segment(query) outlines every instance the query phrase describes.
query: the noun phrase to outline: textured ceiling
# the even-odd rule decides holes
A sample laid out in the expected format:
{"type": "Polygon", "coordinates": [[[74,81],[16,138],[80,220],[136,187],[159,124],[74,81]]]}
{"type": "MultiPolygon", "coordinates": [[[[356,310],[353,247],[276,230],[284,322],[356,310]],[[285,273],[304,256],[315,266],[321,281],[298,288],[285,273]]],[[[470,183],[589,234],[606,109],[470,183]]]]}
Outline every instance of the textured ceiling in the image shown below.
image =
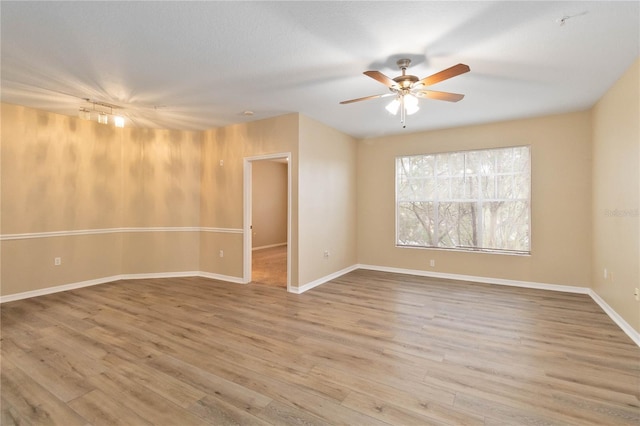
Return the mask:
{"type": "Polygon", "coordinates": [[[204,129],[298,112],[359,138],[488,122],[586,109],[593,105],[639,55],[639,2],[275,2],[1,2],[1,101],[75,116],[85,97],[122,106],[130,125],[176,129],[204,129]],[[467,94],[459,103],[421,99],[419,113],[408,117],[406,130],[384,108],[389,98],[344,105],[339,101],[386,92],[385,86],[361,74],[366,70],[378,70],[392,77],[399,74],[394,62],[403,56],[414,60],[409,72],[421,78],[458,63],[467,63],[472,71],[436,85],[432,89],[467,94]],[[255,111],[253,116],[243,116],[245,110],[255,111]]]}

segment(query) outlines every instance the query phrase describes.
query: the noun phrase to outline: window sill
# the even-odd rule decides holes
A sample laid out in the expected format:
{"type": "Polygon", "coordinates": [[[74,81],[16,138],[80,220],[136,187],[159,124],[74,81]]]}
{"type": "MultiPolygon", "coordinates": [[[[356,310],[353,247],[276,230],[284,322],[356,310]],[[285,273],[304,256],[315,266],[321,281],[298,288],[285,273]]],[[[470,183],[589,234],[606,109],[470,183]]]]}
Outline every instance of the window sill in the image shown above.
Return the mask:
{"type": "Polygon", "coordinates": [[[471,253],[501,255],[515,256],[530,257],[532,252],[504,251],[497,250],[479,249],[455,248],[435,247],[421,246],[401,245],[396,244],[394,247],[404,249],[415,249],[432,250],[452,252],[471,253]]]}

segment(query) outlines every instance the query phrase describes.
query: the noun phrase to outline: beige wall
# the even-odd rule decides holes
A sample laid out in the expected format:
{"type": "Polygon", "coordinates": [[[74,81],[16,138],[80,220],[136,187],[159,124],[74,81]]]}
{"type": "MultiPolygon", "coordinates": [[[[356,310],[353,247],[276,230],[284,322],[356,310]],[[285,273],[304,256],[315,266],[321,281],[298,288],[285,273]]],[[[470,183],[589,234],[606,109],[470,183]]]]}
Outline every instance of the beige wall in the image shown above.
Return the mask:
{"type": "Polygon", "coordinates": [[[1,235],[66,232],[60,236],[27,235],[14,239],[3,239],[1,246],[2,261],[0,294],[5,295],[133,273],[151,273],[189,271],[197,270],[199,255],[199,238],[196,232],[170,232],[148,229],[152,227],[199,227],[200,201],[200,133],[162,130],[119,129],[115,127],[13,105],[2,104],[1,159],[2,208],[1,235]],[[122,228],[143,228],[144,232],[123,233],[122,228]],[[69,235],[69,231],[89,231],[88,235],[69,235]],[[61,266],[54,266],[54,257],[62,257],[61,266]]]}
{"type": "Polygon", "coordinates": [[[257,248],[287,243],[287,209],[288,205],[287,198],[288,164],[281,162],[265,160],[252,162],[252,248],[257,248]]]}
{"type": "MultiPolygon", "coordinates": [[[[13,105],[2,104],[1,150],[1,189],[2,207],[1,230],[2,235],[78,230],[114,228],[120,226],[122,215],[122,184],[121,153],[124,130],[13,105]]],[[[2,263],[0,294],[5,295],[120,274],[121,239],[119,234],[88,235],[6,240],[1,241],[2,263]],[[54,266],[54,257],[62,257],[61,266],[54,266]]]]}
{"type": "MultiPolygon", "coordinates": [[[[355,264],[357,247],[355,234],[356,204],[355,160],[356,152],[355,140],[320,123],[298,114],[290,114],[284,116],[204,131],[202,153],[202,180],[201,225],[207,227],[240,230],[243,226],[243,158],[289,152],[293,154],[290,163],[292,178],[291,286],[295,288],[355,264]],[[323,257],[324,249],[332,253],[326,262],[323,257]],[[304,224],[299,222],[304,216],[304,224]]],[[[201,248],[200,267],[201,271],[241,278],[243,270],[243,235],[238,233],[213,232],[201,232],[201,248]],[[224,259],[218,256],[220,250],[224,250],[224,259]]]]}
{"type": "MultiPolygon", "coordinates": [[[[298,138],[299,118],[298,114],[289,114],[283,116],[220,128],[210,130],[203,132],[201,191],[201,226],[219,229],[243,229],[243,176],[244,158],[272,154],[290,152],[292,156],[290,163],[292,178],[292,212],[291,283],[293,287],[298,287],[298,138]]],[[[200,271],[239,278],[243,277],[243,235],[239,233],[231,233],[211,231],[201,233],[200,242],[200,271]],[[224,250],[224,258],[219,257],[219,250],[224,250]]]]}
{"type": "Polygon", "coordinates": [[[121,258],[122,236],[118,233],[106,234],[67,236],[1,241],[1,250],[2,273],[0,287],[2,296],[44,289],[52,287],[114,276],[120,274],[121,266],[121,258]],[[59,266],[54,266],[54,257],[61,257],[63,263],[59,266]]]}
{"type": "Polygon", "coordinates": [[[299,235],[300,283],[305,284],[357,264],[356,216],[357,211],[356,158],[356,140],[312,119],[300,116],[299,220],[299,235]],[[324,257],[324,251],[330,251],[329,259],[324,257]]]}
{"type": "Polygon", "coordinates": [[[640,160],[640,59],[636,61],[594,107],[592,116],[593,126],[593,289],[621,316],[640,333],[640,304],[634,298],[634,288],[640,287],[640,228],[639,224],[640,160]],[[604,278],[604,268],[608,269],[608,277],[604,278]]]}
{"type": "Polygon", "coordinates": [[[197,230],[187,232],[159,231],[149,232],[148,228],[165,227],[200,227],[200,179],[201,133],[169,130],[126,128],[122,152],[122,170],[123,180],[122,199],[123,209],[122,228],[145,228],[146,232],[129,232],[122,235],[122,274],[161,273],[197,271],[199,260],[199,234],[197,230]]]}
{"type": "Polygon", "coordinates": [[[122,178],[121,155],[125,130],[64,116],[13,105],[2,104],[1,148],[2,152],[2,234],[58,231],[76,229],[110,228],[119,226],[122,218],[122,178]]]}
{"type": "Polygon", "coordinates": [[[591,181],[591,129],[588,111],[547,117],[364,140],[358,143],[358,231],[359,263],[372,265],[492,278],[576,286],[589,286],[591,281],[590,265],[591,181]],[[532,165],[532,256],[520,256],[395,247],[395,156],[510,146],[531,145],[532,165]],[[431,259],[435,260],[435,267],[428,266],[431,259]]]}
{"type": "Polygon", "coordinates": [[[149,274],[164,273],[197,272],[199,268],[200,233],[196,231],[186,232],[175,231],[159,232],[123,232],[122,237],[122,274],[149,274]]]}
{"type": "MultiPolygon", "coordinates": [[[[297,189],[298,115],[294,114],[203,132],[193,132],[127,128],[123,129],[13,105],[2,104],[2,203],[1,232],[4,237],[1,248],[2,260],[0,294],[5,295],[126,274],[200,271],[237,278],[242,277],[243,237],[237,230],[243,227],[243,157],[285,152],[292,152],[292,211],[297,212],[297,189]],[[12,234],[91,230],[91,235],[6,239],[12,234]],[[54,257],[62,257],[62,265],[53,267],[54,257]],[[194,228],[180,231],[157,229],[179,227],[194,228]],[[109,229],[108,235],[94,232],[109,229]],[[217,254],[224,249],[223,259],[217,254]]],[[[298,284],[297,216],[294,212],[292,219],[292,286],[298,284]]]]}
{"type": "Polygon", "coordinates": [[[125,128],[122,158],[122,171],[124,183],[122,192],[123,206],[122,226],[126,227],[199,226],[200,218],[200,185],[201,133],[167,130],[125,128]]]}

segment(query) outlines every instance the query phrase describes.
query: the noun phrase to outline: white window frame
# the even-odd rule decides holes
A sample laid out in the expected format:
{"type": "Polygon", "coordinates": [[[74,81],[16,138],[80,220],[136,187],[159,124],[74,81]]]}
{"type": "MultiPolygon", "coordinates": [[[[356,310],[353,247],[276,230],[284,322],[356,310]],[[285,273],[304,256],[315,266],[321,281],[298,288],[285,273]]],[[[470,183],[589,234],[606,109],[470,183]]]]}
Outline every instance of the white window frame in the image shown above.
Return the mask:
{"type": "MultiPolygon", "coordinates": [[[[449,250],[471,252],[483,252],[503,254],[531,255],[532,238],[531,225],[532,200],[531,185],[532,164],[531,146],[525,145],[504,147],[433,153],[396,156],[395,161],[395,172],[394,176],[395,192],[395,246],[401,248],[411,248],[449,250]],[[438,167],[437,160],[438,156],[462,154],[467,155],[477,152],[497,151],[526,148],[528,155],[528,186],[527,190],[528,196],[526,200],[528,204],[527,222],[528,238],[528,250],[505,249],[484,247],[483,238],[483,214],[478,214],[477,221],[480,230],[477,234],[478,242],[477,247],[463,246],[446,246],[438,245],[438,228],[435,229],[436,245],[422,244],[407,244],[400,241],[399,217],[400,204],[409,200],[399,200],[399,188],[400,184],[399,169],[399,160],[414,157],[434,157],[433,175],[422,177],[425,181],[432,179],[434,183],[431,192],[437,194],[431,198],[425,198],[422,202],[431,202],[435,203],[433,223],[439,224],[439,203],[455,203],[470,202],[477,203],[479,213],[483,211],[483,202],[508,201],[513,201],[514,198],[501,198],[497,196],[496,186],[497,179],[493,179],[494,192],[496,196],[492,198],[484,198],[482,187],[478,186],[478,198],[452,199],[452,181],[460,176],[452,174],[446,175],[438,175],[438,167]],[[449,198],[439,198],[438,180],[448,179],[448,186],[449,198]]],[[[514,179],[523,173],[510,172],[496,172],[486,176],[495,177],[511,175],[514,179]]],[[[477,174],[467,176],[465,172],[462,178],[473,177],[479,178],[483,175],[477,174]]],[[[465,196],[468,192],[466,184],[463,188],[465,196]]],[[[525,198],[515,198],[518,199],[525,200],[525,198]]]]}

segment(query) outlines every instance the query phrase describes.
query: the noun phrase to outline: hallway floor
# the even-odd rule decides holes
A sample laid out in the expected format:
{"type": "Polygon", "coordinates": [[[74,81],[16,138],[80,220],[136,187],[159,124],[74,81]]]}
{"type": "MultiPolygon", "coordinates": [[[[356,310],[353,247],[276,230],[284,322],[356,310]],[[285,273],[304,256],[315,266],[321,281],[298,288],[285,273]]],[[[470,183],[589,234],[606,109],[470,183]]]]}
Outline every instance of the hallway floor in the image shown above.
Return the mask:
{"type": "Polygon", "coordinates": [[[287,245],[272,247],[253,251],[252,256],[252,284],[260,284],[278,287],[286,287],[287,277],[287,245]]]}

